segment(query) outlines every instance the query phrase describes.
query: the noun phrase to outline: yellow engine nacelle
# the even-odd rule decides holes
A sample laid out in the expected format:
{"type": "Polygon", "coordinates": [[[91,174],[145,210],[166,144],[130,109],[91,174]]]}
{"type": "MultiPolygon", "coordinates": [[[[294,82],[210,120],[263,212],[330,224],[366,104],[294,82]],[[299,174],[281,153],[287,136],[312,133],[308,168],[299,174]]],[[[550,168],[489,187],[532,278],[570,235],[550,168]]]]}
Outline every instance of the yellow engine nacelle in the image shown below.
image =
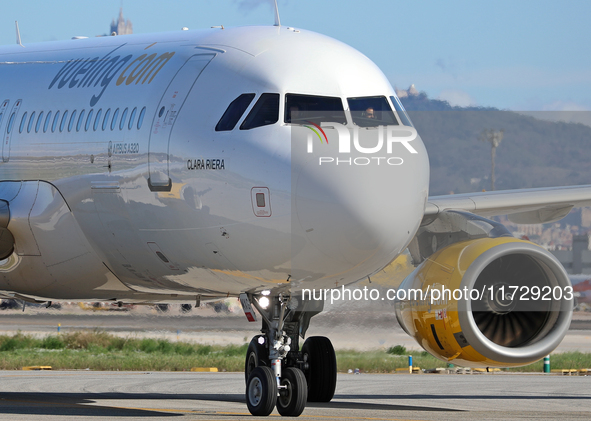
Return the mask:
{"type": "Polygon", "coordinates": [[[422,263],[403,281],[397,294],[396,312],[399,323],[408,334],[414,337],[424,349],[442,360],[471,367],[505,367],[525,365],[541,359],[556,348],[568,330],[572,314],[573,290],[566,272],[556,258],[546,250],[532,243],[510,237],[472,239],[456,243],[439,250],[422,263]]]}

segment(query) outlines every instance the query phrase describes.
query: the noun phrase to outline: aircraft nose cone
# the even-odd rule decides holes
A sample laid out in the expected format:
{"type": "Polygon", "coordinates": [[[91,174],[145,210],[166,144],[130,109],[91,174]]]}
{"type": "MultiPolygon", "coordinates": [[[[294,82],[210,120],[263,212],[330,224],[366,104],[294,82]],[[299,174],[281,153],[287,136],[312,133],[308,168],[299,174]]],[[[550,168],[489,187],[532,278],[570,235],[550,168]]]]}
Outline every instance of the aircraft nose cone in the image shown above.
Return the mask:
{"type": "Polygon", "coordinates": [[[327,287],[360,279],[384,267],[405,248],[417,229],[421,219],[427,194],[428,166],[425,150],[417,146],[423,154],[405,155],[389,161],[394,165],[387,164],[386,159],[354,159],[356,155],[339,156],[337,147],[322,149],[320,153],[292,153],[292,269],[292,279],[313,280],[323,280],[327,287]]]}

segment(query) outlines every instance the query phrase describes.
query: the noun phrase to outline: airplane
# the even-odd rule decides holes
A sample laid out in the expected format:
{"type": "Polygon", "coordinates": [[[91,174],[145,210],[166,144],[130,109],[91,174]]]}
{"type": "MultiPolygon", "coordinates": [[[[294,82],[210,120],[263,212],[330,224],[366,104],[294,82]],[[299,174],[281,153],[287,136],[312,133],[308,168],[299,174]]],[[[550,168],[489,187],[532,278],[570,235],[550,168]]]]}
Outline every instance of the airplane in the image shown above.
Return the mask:
{"type": "Polygon", "coordinates": [[[397,290],[396,313],[402,328],[430,353],[443,360],[475,367],[503,367],[529,364],[552,352],[567,332],[572,310],[572,287],[562,265],[542,247],[514,237],[490,216],[505,215],[517,223],[542,223],[562,219],[572,207],[591,205],[591,186],[485,192],[429,197],[429,154],[387,78],[373,62],[357,50],[334,39],[309,31],[276,24],[272,26],[215,28],[155,34],[113,36],[6,46],[0,48],[0,133],[2,137],[2,161],[0,165],[0,286],[3,296],[37,302],[54,300],[105,301],[128,304],[147,303],[202,302],[239,296],[248,320],[261,322],[261,333],[250,341],[245,361],[246,403],[252,415],[268,415],[276,408],[284,416],[300,416],[308,401],[328,402],[334,397],[337,370],[334,349],[328,337],[305,337],[312,317],[323,310],[323,300],[304,295],[304,290],[337,290],[374,275],[408,249],[416,267],[397,290]],[[485,291],[479,299],[445,296],[445,289],[485,291]],[[524,290],[542,292],[540,299],[525,301],[524,290]],[[411,298],[412,288],[428,294],[411,298]]]}

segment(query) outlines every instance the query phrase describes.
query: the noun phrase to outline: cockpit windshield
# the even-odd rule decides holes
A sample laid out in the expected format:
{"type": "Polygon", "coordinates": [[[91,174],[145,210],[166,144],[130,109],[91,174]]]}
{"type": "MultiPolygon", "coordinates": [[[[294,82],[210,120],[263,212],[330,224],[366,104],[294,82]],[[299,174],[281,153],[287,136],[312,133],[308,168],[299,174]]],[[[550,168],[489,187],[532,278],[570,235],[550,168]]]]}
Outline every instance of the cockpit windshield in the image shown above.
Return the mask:
{"type": "Polygon", "coordinates": [[[398,97],[394,96],[391,96],[390,98],[403,125],[408,126],[414,127],[406,111],[403,106],[398,97]]]}
{"type": "Polygon", "coordinates": [[[291,94],[287,93],[285,100],[285,109],[284,122],[294,124],[304,124],[307,122],[313,122],[319,124],[322,122],[333,122],[346,124],[346,119],[341,98],[335,97],[316,96],[297,94],[291,94]]]}
{"type": "Polygon", "coordinates": [[[374,97],[365,97],[349,98],[347,99],[353,121],[357,125],[361,127],[375,127],[383,125],[398,125],[396,118],[385,96],[376,96],[374,97]]]}

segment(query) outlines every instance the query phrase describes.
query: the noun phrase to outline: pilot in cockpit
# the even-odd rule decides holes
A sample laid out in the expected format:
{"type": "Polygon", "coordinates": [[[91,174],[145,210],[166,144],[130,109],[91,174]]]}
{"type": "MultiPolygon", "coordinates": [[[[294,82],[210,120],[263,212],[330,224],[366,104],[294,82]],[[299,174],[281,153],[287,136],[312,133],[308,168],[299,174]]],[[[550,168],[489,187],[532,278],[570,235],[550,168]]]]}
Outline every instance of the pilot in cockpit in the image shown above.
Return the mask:
{"type": "Polygon", "coordinates": [[[369,107],[362,113],[362,117],[369,119],[375,119],[376,117],[374,111],[375,110],[371,107],[369,107]]]}

